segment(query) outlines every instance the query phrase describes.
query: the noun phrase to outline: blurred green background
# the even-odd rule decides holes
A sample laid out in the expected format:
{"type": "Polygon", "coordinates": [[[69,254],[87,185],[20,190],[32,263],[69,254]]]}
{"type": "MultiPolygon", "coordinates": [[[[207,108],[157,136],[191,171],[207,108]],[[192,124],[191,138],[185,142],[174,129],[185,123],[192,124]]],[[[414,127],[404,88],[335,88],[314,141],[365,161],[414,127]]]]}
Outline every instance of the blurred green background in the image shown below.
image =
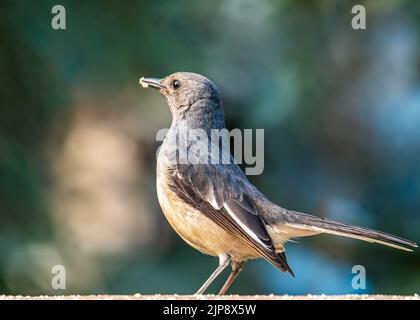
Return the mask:
{"type": "MultiPolygon", "coordinates": [[[[179,70],[200,73],[212,79],[221,89],[228,128],[265,128],[265,172],[250,178],[272,200],[285,207],[382,230],[420,243],[420,2],[412,0],[332,1],[259,1],[243,0],[211,1],[61,1],[1,0],[0,10],[0,294],[173,293],[183,294],[195,292],[217,264],[217,259],[203,255],[186,245],[171,229],[161,213],[155,192],[155,173],[156,131],[170,126],[170,114],[163,98],[156,93],[138,87],[140,76],[162,77],[179,70]],[[356,31],[351,28],[351,8],[355,3],[365,5],[367,10],[367,31],[356,31]],[[56,31],[51,28],[51,7],[56,4],[65,5],[67,15],[67,31],[56,31]],[[58,263],[66,267],[67,290],[53,290],[51,268],[58,263]]],[[[420,290],[420,250],[408,253],[376,245],[328,236],[318,236],[287,244],[287,251],[296,279],[279,272],[264,261],[249,262],[232,288],[231,293],[279,293],[295,294],[318,293],[392,293],[411,294],[420,290]],[[366,267],[367,290],[352,290],[353,265],[366,267]]],[[[227,272],[209,290],[215,293],[226,277],[227,272]]]]}

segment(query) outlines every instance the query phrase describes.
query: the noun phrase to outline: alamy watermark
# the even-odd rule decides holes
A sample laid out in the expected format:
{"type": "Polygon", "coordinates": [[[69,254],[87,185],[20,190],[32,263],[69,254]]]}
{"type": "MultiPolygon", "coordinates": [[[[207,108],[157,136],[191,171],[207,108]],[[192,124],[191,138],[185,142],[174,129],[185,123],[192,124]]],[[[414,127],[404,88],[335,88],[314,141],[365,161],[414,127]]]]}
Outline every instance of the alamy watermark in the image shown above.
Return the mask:
{"type": "Polygon", "coordinates": [[[352,267],[352,274],[355,274],[352,279],[351,285],[354,290],[365,290],[366,288],[366,270],[364,266],[360,265],[356,265],[352,267]]]}
{"type": "Polygon", "coordinates": [[[64,6],[62,5],[54,5],[51,10],[51,13],[54,14],[54,15],[51,21],[51,27],[55,30],[66,30],[66,10],[64,6]]]}
{"type": "Polygon", "coordinates": [[[51,272],[54,276],[52,278],[51,283],[51,287],[56,290],[65,290],[66,288],[66,270],[64,266],[62,265],[54,265],[51,270],[51,272]]]}
{"type": "Polygon", "coordinates": [[[354,14],[353,19],[352,17],[351,25],[354,30],[366,30],[366,8],[362,5],[354,5],[352,8],[351,13],[354,14]]]}
{"type": "Polygon", "coordinates": [[[156,141],[161,142],[167,138],[166,144],[170,147],[165,151],[170,153],[168,156],[172,158],[176,157],[177,164],[245,164],[245,175],[257,175],[262,174],[264,167],[264,129],[255,129],[255,135],[252,129],[235,129],[231,130],[225,129],[211,129],[209,132],[203,129],[180,129],[173,133],[169,129],[165,128],[158,131],[156,135],[156,141]],[[231,153],[231,141],[233,148],[231,153]]]}

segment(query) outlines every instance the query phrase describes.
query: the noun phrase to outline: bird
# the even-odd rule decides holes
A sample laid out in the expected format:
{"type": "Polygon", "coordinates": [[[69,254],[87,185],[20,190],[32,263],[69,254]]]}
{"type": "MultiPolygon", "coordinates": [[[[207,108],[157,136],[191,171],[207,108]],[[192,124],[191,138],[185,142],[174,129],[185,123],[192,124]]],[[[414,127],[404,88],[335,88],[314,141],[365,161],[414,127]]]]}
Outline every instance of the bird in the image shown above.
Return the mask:
{"type": "Polygon", "coordinates": [[[211,137],[212,131],[226,129],[220,91],[212,81],[200,74],[189,72],[177,72],[161,79],[143,77],[138,81],[142,87],[157,89],[165,98],[172,115],[172,124],[160,147],[157,159],[156,174],[156,186],[159,204],[169,224],[184,241],[194,248],[207,255],[218,257],[220,263],[195,294],[202,295],[214,280],[230,265],[231,272],[218,294],[224,296],[242,269],[244,264],[248,260],[263,258],[282,272],[287,272],[294,276],[285,254],[285,243],[291,239],[322,234],[329,234],[362,240],[408,251],[418,247],[416,243],[384,232],[339,222],[308,214],[286,209],[272,202],[250,182],[224,144],[203,138],[203,136],[211,137]]]}

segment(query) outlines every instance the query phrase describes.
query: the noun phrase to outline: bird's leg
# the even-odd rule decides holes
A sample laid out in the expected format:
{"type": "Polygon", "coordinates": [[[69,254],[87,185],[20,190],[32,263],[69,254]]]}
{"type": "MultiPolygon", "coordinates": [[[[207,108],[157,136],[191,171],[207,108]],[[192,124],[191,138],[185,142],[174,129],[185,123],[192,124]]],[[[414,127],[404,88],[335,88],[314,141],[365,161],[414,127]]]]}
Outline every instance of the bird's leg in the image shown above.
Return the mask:
{"type": "Polygon", "coordinates": [[[225,294],[238,275],[242,269],[243,265],[243,262],[240,262],[232,261],[232,271],[221,289],[218,294],[221,295],[225,295],[225,294]]]}
{"type": "Polygon", "coordinates": [[[225,254],[221,254],[220,256],[219,254],[219,265],[206,281],[198,290],[195,294],[198,295],[203,294],[204,292],[208,287],[214,280],[229,264],[231,260],[229,255],[225,254]]]}

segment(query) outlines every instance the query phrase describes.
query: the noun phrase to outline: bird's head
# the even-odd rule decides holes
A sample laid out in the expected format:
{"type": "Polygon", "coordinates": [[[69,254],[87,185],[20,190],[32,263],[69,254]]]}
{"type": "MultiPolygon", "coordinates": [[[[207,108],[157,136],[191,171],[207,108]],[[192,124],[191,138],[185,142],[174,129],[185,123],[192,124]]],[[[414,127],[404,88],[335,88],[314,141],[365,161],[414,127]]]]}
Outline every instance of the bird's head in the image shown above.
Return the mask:
{"type": "MultiPolygon", "coordinates": [[[[152,88],[157,89],[160,93],[164,95],[170,108],[172,115],[175,120],[182,119],[186,119],[192,122],[214,121],[223,122],[223,114],[221,106],[221,99],[219,91],[215,84],[207,78],[199,74],[187,72],[177,72],[161,79],[155,78],[141,78],[139,82],[144,88],[152,88]]],[[[215,123],[216,126],[220,126],[220,124],[215,123]]]]}

